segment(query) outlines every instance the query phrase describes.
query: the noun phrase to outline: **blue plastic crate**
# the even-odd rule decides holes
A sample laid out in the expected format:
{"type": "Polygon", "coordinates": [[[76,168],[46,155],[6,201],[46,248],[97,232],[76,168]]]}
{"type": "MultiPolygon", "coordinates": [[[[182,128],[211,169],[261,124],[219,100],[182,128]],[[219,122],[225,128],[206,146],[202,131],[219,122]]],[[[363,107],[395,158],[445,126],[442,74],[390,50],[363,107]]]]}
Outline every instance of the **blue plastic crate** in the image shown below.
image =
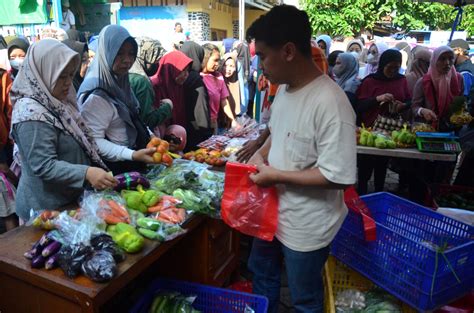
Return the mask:
{"type": "Polygon", "coordinates": [[[432,210],[388,193],[378,193],[361,197],[369,208],[376,223],[377,241],[365,242],[360,215],[350,211],[332,245],[332,253],[341,261],[367,277],[378,285],[412,306],[420,310],[431,310],[451,302],[467,293],[473,288],[474,276],[474,227],[468,225],[437,213],[432,210]],[[447,246],[443,253],[436,247],[447,246]]]}
{"type": "Polygon", "coordinates": [[[159,278],[152,283],[148,290],[130,312],[131,313],[148,312],[148,309],[151,304],[154,297],[159,291],[175,291],[187,296],[197,296],[193,304],[194,308],[205,313],[231,313],[244,312],[247,305],[257,313],[267,313],[268,301],[266,297],[225,289],[186,282],[159,278]]]}

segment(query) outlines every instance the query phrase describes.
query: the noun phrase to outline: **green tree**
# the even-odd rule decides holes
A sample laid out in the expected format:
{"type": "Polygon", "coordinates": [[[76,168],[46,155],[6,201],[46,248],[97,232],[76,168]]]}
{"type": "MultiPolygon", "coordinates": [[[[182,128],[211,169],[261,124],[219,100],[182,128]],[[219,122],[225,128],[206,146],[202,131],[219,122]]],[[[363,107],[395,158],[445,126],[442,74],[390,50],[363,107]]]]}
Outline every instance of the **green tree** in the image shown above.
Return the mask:
{"type": "Polygon", "coordinates": [[[308,14],[314,30],[321,33],[327,33],[333,36],[341,35],[344,36],[349,36],[359,32],[364,29],[373,27],[378,18],[374,13],[376,9],[375,1],[367,0],[302,0],[303,7],[308,14]]]}
{"type": "MultiPolygon", "coordinates": [[[[373,29],[375,22],[388,15],[393,17],[392,24],[404,30],[421,29],[427,27],[433,30],[450,30],[457,12],[453,12],[453,7],[448,5],[438,3],[416,2],[412,0],[354,0],[342,1],[320,0],[301,0],[303,7],[309,15],[313,28],[316,32],[327,33],[333,36],[341,35],[346,36],[358,35],[365,29],[373,29]]],[[[457,30],[466,30],[470,36],[474,35],[474,5],[469,5],[464,8],[464,14],[462,22],[457,30]]]]}

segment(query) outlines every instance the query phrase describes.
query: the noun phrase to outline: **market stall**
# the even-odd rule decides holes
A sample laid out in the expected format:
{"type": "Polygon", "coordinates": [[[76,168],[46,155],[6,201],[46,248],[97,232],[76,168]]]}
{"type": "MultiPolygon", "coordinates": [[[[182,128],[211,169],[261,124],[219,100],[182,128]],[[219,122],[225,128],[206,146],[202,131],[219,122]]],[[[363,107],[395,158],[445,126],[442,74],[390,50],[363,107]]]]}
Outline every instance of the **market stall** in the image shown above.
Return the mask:
{"type": "Polygon", "coordinates": [[[218,219],[219,209],[216,199],[220,199],[220,191],[223,187],[223,174],[210,171],[207,166],[195,162],[175,160],[173,166],[156,165],[145,175],[133,172],[117,176],[120,190],[103,192],[85,192],[79,208],[63,211],[38,211],[27,224],[0,236],[0,312],[97,312],[128,311],[133,305],[133,295],[148,285],[155,277],[168,277],[221,287],[238,272],[239,256],[239,235],[218,219]]]}
{"type": "Polygon", "coordinates": [[[457,158],[456,154],[429,153],[421,152],[414,148],[385,149],[380,149],[373,147],[361,146],[357,146],[357,153],[361,154],[392,157],[397,158],[403,158],[423,160],[436,161],[442,161],[455,162],[457,158]]]}

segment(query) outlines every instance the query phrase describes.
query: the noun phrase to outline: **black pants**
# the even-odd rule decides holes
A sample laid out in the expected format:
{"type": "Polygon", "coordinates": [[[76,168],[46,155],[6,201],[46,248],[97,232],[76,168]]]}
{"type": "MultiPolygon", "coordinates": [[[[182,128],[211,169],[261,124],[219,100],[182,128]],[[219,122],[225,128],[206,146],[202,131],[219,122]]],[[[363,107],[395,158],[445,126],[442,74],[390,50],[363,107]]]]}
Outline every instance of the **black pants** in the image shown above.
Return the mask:
{"type": "Polygon", "coordinates": [[[380,192],[384,190],[385,179],[386,175],[389,158],[381,156],[359,155],[357,160],[358,162],[358,193],[361,195],[367,194],[368,190],[368,182],[372,176],[372,173],[374,173],[374,182],[375,192],[380,192]]]}

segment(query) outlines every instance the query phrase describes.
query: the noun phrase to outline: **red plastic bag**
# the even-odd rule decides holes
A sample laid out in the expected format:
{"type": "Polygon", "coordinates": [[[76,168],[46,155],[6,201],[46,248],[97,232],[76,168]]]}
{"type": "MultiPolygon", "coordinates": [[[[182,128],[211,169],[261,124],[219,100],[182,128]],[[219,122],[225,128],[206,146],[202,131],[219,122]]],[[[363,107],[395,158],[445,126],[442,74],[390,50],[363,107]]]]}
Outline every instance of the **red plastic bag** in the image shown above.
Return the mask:
{"type": "Polygon", "coordinates": [[[376,225],[373,219],[369,209],[363,200],[359,196],[353,185],[345,190],[344,195],[344,200],[347,207],[358,214],[362,215],[362,220],[364,231],[366,241],[376,241],[376,225]]]}
{"type": "Polygon", "coordinates": [[[245,234],[267,241],[272,241],[277,228],[278,214],[278,195],[275,187],[263,188],[258,186],[250,180],[249,174],[258,172],[255,166],[228,162],[226,166],[224,189],[221,206],[221,212],[222,218],[227,225],[245,234]]]}

